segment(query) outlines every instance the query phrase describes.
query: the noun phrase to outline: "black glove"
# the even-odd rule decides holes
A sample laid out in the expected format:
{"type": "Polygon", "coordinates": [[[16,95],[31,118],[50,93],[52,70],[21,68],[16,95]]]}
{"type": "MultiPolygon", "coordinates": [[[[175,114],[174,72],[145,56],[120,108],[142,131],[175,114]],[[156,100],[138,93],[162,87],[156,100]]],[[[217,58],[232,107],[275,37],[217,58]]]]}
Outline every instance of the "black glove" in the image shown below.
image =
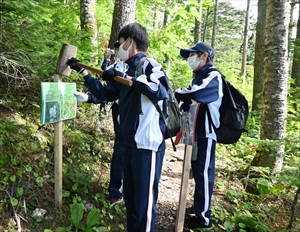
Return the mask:
{"type": "Polygon", "coordinates": [[[180,109],[181,110],[185,112],[189,111],[190,107],[190,106],[192,103],[193,102],[189,99],[190,100],[186,100],[181,104],[180,109]]]}
{"type": "Polygon", "coordinates": [[[78,73],[82,73],[85,69],[80,67],[76,65],[77,62],[81,62],[79,60],[73,57],[69,60],[68,60],[67,64],[71,67],[70,68],[78,72],[78,73]]]}
{"type": "Polygon", "coordinates": [[[112,79],[116,76],[119,76],[125,78],[127,77],[127,74],[123,72],[121,72],[113,68],[111,68],[103,72],[102,79],[106,81],[109,81],[114,82],[114,79],[112,79]]]}
{"type": "Polygon", "coordinates": [[[180,103],[180,93],[179,95],[176,91],[175,94],[174,94],[178,104],[180,103]]]}

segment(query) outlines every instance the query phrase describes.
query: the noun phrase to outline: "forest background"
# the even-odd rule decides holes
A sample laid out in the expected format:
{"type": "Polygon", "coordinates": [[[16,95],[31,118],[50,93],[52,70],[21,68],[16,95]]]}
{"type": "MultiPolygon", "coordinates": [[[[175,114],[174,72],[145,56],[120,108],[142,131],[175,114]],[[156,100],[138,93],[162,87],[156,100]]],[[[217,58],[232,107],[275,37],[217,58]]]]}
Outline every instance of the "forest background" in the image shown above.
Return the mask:
{"type": "MultiPolygon", "coordinates": [[[[207,0],[171,1],[153,1],[139,0],[135,1],[109,0],[96,1],[60,0],[9,0],[0,0],[0,121],[0,231],[125,231],[125,207],[116,206],[112,214],[104,193],[108,183],[108,175],[114,135],[112,130],[109,106],[100,112],[98,106],[81,104],[78,108],[77,117],[63,122],[63,206],[59,209],[54,206],[54,176],[53,172],[54,130],[52,124],[43,125],[39,123],[41,109],[40,82],[52,82],[60,50],[63,44],[72,44],[78,48],[77,57],[81,62],[98,67],[105,49],[114,43],[116,31],[112,31],[112,23],[119,15],[114,14],[115,6],[124,6],[120,11],[127,12],[135,8],[135,20],[147,28],[151,40],[147,55],[156,59],[164,66],[174,89],[188,86],[192,75],[185,61],[179,55],[180,48],[190,47],[199,40],[212,44],[216,51],[215,64],[223,73],[248,99],[251,112],[247,124],[248,134],[243,135],[239,142],[233,145],[218,144],[217,157],[223,168],[219,169],[216,189],[224,193],[224,201],[213,209],[216,222],[215,231],[299,231],[300,219],[298,199],[300,183],[299,166],[299,116],[297,112],[299,105],[299,60],[298,23],[292,17],[293,10],[299,3],[295,1],[282,1],[275,7],[271,0],[258,0],[258,19],[249,17],[250,6],[246,11],[234,8],[228,1],[207,0]],[[37,208],[47,209],[47,217],[33,214],[37,208]],[[81,210],[87,202],[96,206],[93,211],[81,210]],[[296,39],[291,37],[292,30],[297,31],[296,39]],[[279,26],[283,26],[282,33],[276,33],[279,26]],[[89,12],[84,18],[83,11],[89,12]],[[234,185],[237,180],[241,185],[234,185]],[[94,217],[88,216],[91,211],[94,217]],[[271,38],[276,45],[270,43],[271,38]],[[93,16],[91,21],[87,16],[93,16]]],[[[79,91],[85,91],[82,77],[74,73],[68,77],[63,77],[63,82],[76,82],[79,91]]]]}

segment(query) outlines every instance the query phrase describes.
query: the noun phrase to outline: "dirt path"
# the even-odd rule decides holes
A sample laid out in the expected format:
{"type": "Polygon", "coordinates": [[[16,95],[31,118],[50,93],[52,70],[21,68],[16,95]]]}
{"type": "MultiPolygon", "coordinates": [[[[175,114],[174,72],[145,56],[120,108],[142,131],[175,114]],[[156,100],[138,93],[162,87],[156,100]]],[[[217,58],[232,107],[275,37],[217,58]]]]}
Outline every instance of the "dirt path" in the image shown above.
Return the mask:
{"type": "MultiPolygon", "coordinates": [[[[177,150],[176,152],[173,151],[172,146],[169,140],[167,140],[167,148],[165,154],[163,166],[159,188],[159,194],[157,206],[157,211],[156,232],[171,232],[175,231],[175,226],[176,216],[179,199],[181,180],[183,162],[184,152],[184,145],[180,144],[176,146],[177,150]]],[[[189,185],[187,201],[187,205],[191,205],[194,188],[194,183],[192,177],[189,180],[189,185]]]]}

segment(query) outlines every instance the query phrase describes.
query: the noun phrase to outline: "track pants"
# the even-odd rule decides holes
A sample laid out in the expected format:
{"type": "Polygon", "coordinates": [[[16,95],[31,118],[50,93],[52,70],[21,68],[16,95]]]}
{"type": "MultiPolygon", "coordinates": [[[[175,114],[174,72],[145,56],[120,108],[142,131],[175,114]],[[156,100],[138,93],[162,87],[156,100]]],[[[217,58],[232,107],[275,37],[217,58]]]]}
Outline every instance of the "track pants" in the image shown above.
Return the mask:
{"type": "Polygon", "coordinates": [[[111,161],[110,177],[110,181],[108,189],[109,195],[110,200],[112,200],[120,197],[122,194],[120,191],[121,185],[122,187],[123,174],[124,156],[124,152],[125,146],[123,138],[116,137],[115,140],[114,144],[113,153],[111,161]]]}
{"type": "Polygon", "coordinates": [[[216,143],[214,140],[206,138],[198,138],[198,155],[196,160],[191,162],[192,170],[195,183],[194,203],[195,211],[196,215],[199,220],[207,225],[212,221],[211,212],[211,202],[213,191],[215,175],[215,155],[216,143]]]}
{"type": "Polygon", "coordinates": [[[124,171],[123,191],[127,214],[127,232],[153,232],[155,228],[156,212],[156,205],[158,197],[158,188],[161,172],[164,154],[165,151],[156,152],[149,150],[133,148],[126,145],[125,144],[124,171]]]}

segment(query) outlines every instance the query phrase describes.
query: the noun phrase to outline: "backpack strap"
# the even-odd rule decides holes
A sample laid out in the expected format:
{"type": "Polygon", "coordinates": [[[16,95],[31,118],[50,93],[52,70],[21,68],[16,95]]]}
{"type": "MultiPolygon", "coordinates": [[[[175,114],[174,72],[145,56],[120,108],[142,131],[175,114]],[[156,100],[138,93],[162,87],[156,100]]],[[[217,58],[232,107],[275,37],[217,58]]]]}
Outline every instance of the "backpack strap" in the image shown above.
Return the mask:
{"type": "MultiPolygon", "coordinates": [[[[135,75],[137,77],[143,74],[144,73],[143,71],[143,67],[144,63],[147,58],[148,57],[143,57],[140,61],[136,68],[135,75]]],[[[138,103],[139,109],[138,111],[140,115],[143,115],[141,104],[141,94],[139,91],[138,96],[139,94],[138,99],[138,103]]]]}
{"type": "MultiPolygon", "coordinates": [[[[210,68],[212,69],[208,69],[205,75],[209,74],[212,71],[218,71],[221,75],[224,86],[223,87],[223,91],[225,88],[229,96],[230,100],[230,102],[235,109],[237,109],[236,105],[231,92],[227,82],[224,75],[216,68],[210,68]]],[[[217,129],[212,121],[211,115],[209,110],[207,106],[208,121],[209,119],[210,126],[211,124],[216,132],[216,128],[217,129]]],[[[210,133],[211,131],[211,126],[210,128],[210,133]]],[[[222,103],[221,104],[222,106],[222,103]]]]}
{"type": "Polygon", "coordinates": [[[176,147],[170,132],[169,128],[167,126],[166,118],[162,111],[157,102],[155,102],[150,99],[153,104],[159,113],[161,118],[162,118],[166,126],[166,130],[168,134],[170,139],[171,139],[173,150],[176,151],[176,147]]]}
{"type": "MultiPolygon", "coordinates": [[[[208,106],[206,106],[206,111],[208,116],[208,120],[210,125],[209,132],[212,133],[212,128],[210,127],[213,127],[215,132],[216,130],[217,129],[212,120],[211,114],[209,110],[208,106]]],[[[226,86],[227,84],[225,80],[225,77],[218,69],[214,67],[215,68],[211,68],[207,70],[206,69],[205,76],[207,76],[210,72],[215,71],[216,71],[220,73],[222,78],[224,84],[225,82],[226,86]]],[[[227,87],[228,89],[228,86],[227,87]]]]}

